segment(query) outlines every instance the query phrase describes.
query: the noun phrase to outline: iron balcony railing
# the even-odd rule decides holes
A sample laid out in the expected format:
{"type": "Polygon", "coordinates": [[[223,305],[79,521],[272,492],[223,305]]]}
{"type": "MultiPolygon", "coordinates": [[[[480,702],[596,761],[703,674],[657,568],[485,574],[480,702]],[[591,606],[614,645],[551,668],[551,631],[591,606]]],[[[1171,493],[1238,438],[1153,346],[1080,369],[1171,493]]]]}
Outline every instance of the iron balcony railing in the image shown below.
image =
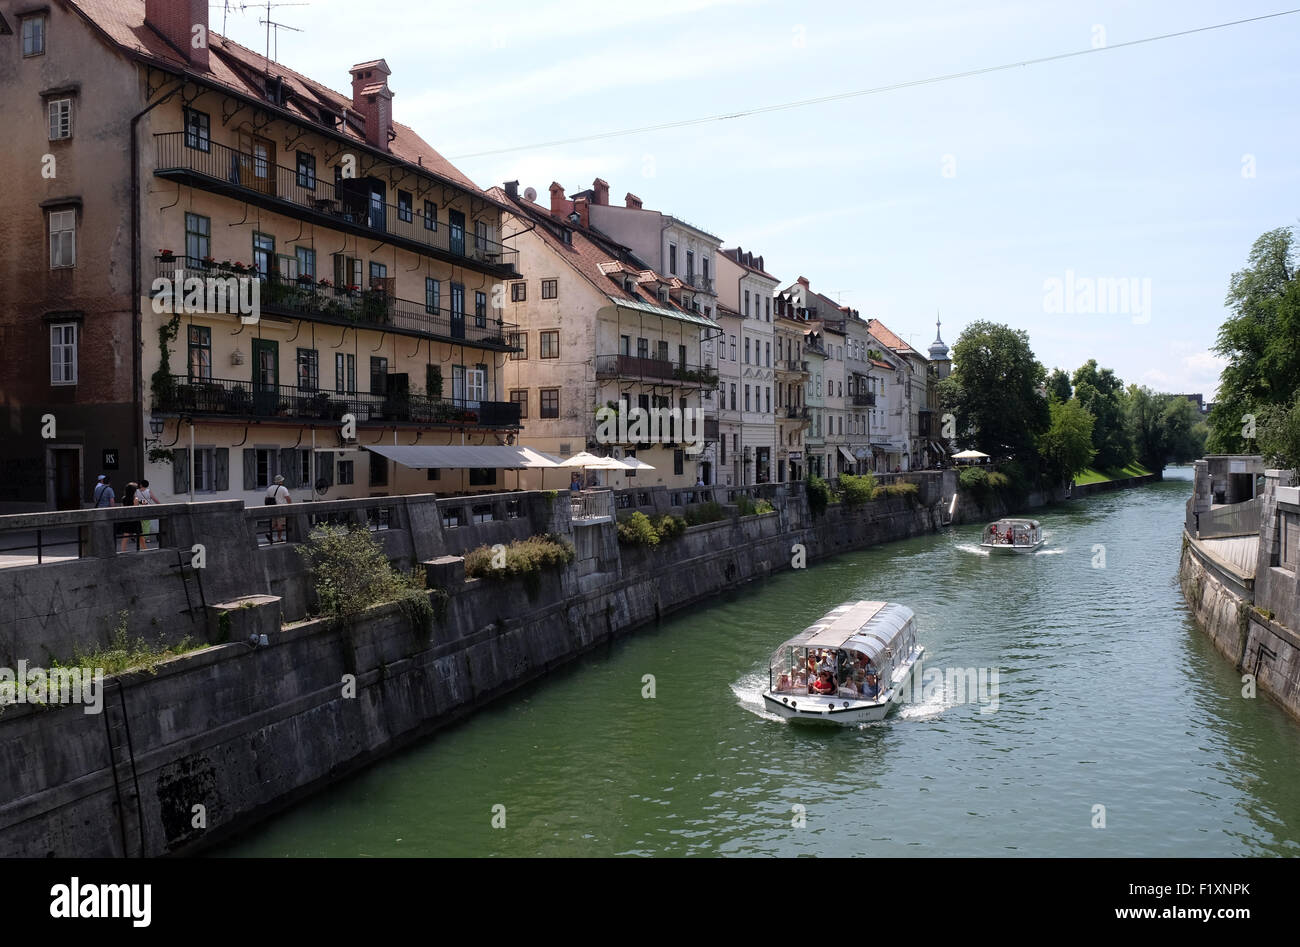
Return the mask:
{"type": "Polygon", "coordinates": [[[448,217],[425,216],[423,199],[412,193],[411,204],[391,204],[378,200],[368,191],[368,178],[343,179],[339,184],[316,176],[315,171],[301,173],[296,169],[271,163],[267,158],[206,140],[201,147],[188,147],[186,131],[156,134],[156,174],[163,176],[187,174],[211,183],[217,191],[235,190],[268,206],[285,205],[289,210],[307,211],[325,226],[382,234],[452,261],[475,266],[505,278],[518,277],[518,251],[460,225],[453,227],[448,217]]]}
{"type": "Polygon", "coordinates": [[[799,373],[804,373],[808,371],[807,363],[798,359],[777,359],[774,367],[779,371],[783,371],[799,373]]]}
{"type": "Polygon", "coordinates": [[[805,406],[787,406],[785,413],[786,418],[810,421],[810,414],[809,409],[805,406]]]}
{"type": "Polygon", "coordinates": [[[339,420],[346,414],[352,414],[358,422],[393,422],[486,428],[519,428],[521,406],[515,402],[475,401],[464,399],[446,399],[396,392],[385,394],[346,392],[228,379],[193,378],[172,375],[169,383],[154,388],[152,409],[160,414],[229,416],[247,418],[274,418],[339,420]]]}
{"type": "Polygon", "coordinates": [[[614,495],[612,489],[570,491],[571,514],[571,520],[577,522],[610,519],[614,518],[614,495]]]}
{"type": "Polygon", "coordinates": [[[701,274],[688,274],[683,278],[683,282],[698,290],[710,293],[714,293],[714,280],[701,274]]]}
{"type": "Polygon", "coordinates": [[[853,393],[851,402],[853,406],[863,406],[874,407],[876,404],[876,396],[874,392],[866,393],[853,393]]]}
{"type": "Polygon", "coordinates": [[[598,377],[609,378],[613,377],[640,378],[673,382],[685,385],[700,385],[712,388],[718,384],[719,376],[712,366],[691,364],[658,358],[627,355],[598,355],[596,368],[598,377]]]}
{"type": "MultiPolygon", "coordinates": [[[[157,256],[155,276],[169,282],[156,292],[151,286],[151,295],[168,298],[179,280],[198,280],[260,279],[259,298],[261,310],[270,315],[290,315],[339,324],[355,324],[404,333],[429,336],[450,342],[503,351],[522,351],[510,344],[510,334],[518,329],[517,325],[474,313],[457,312],[391,296],[381,289],[366,289],[332,286],[327,280],[315,281],[308,277],[289,278],[274,272],[262,276],[248,265],[240,271],[213,261],[197,260],[193,258],[157,256]]],[[[226,292],[222,299],[238,299],[238,293],[226,292]]],[[[189,292],[183,282],[180,287],[182,300],[189,292]]]]}

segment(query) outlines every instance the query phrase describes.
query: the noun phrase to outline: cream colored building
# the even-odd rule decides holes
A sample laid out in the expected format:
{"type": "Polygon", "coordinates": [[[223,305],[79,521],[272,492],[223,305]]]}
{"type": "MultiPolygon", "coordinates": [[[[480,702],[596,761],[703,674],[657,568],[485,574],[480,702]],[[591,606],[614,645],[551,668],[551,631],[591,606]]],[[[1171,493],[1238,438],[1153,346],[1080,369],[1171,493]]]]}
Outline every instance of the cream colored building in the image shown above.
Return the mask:
{"type": "MultiPolygon", "coordinates": [[[[706,360],[706,347],[722,332],[717,322],[695,309],[693,289],[678,279],[660,274],[591,226],[588,199],[566,199],[559,184],[552,185],[549,208],[521,196],[515,181],[489,193],[513,207],[505,222],[506,241],[520,250],[520,266],[530,277],[517,289],[512,287],[506,305],[506,320],[519,326],[513,343],[518,350],[507,362],[504,373],[507,396],[522,408],[523,444],[562,457],[585,451],[622,458],[635,457],[655,468],[632,475],[617,472],[597,474],[600,483],[613,486],[652,485],[689,486],[712,476],[706,451],[692,449],[705,444],[704,393],[715,391],[719,376],[706,360]],[[694,424],[661,428],[650,437],[638,438],[633,426],[602,426],[596,411],[605,406],[630,419],[630,408],[667,410],[696,420],[694,424]]],[[[524,475],[524,486],[565,486],[569,473],[533,472],[524,475]]]]}
{"type": "Polygon", "coordinates": [[[775,342],[773,312],[773,295],[780,281],[764,270],[763,258],[737,248],[721,251],[717,256],[717,285],[720,311],[733,310],[736,328],[727,332],[737,336],[736,357],[730,364],[735,368],[737,400],[740,415],[738,437],[733,434],[731,470],[737,485],[769,482],[777,478],[777,429],[775,420],[778,409],[775,342]]]}

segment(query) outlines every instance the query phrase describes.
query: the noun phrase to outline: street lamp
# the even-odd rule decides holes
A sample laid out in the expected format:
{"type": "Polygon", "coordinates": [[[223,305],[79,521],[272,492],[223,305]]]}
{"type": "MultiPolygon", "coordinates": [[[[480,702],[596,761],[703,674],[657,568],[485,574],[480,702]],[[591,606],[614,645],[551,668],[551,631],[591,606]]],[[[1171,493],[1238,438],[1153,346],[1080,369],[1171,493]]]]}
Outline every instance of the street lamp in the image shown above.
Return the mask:
{"type": "Polygon", "coordinates": [[[148,423],[152,438],[146,440],[146,447],[156,447],[160,442],[164,427],[165,422],[163,418],[151,416],[148,423]]]}

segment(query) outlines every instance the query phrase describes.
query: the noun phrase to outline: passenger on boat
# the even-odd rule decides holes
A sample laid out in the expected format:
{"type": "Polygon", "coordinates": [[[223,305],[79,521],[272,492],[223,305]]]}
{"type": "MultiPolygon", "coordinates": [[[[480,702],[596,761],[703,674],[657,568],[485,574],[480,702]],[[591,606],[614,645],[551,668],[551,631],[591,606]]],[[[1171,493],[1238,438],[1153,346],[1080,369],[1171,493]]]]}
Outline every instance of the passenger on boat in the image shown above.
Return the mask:
{"type": "Polygon", "coordinates": [[[824,670],[819,672],[818,676],[811,686],[812,692],[817,694],[824,695],[833,694],[836,690],[832,676],[830,671],[824,670]]]}
{"type": "Polygon", "coordinates": [[[879,688],[878,677],[873,669],[865,675],[862,687],[862,695],[870,699],[876,698],[879,693],[879,688]]]}
{"type": "Polygon", "coordinates": [[[824,671],[830,673],[833,677],[837,668],[836,656],[834,651],[827,650],[824,654],[822,659],[817,669],[819,672],[824,671]]]}
{"type": "Polygon", "coordinates": [[[993,524],[990,528],[990,543],[996,544],[999,540],[999,531],[997,525],[993,524]]]}

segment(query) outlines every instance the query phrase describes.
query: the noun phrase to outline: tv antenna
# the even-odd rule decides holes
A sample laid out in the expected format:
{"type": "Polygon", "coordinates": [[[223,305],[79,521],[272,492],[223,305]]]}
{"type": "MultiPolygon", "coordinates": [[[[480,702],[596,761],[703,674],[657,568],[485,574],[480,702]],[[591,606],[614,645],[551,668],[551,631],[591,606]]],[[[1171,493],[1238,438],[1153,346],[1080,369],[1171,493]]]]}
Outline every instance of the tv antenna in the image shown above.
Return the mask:
{"type": "MultiPolygon", "coordinates": [[[[278,0],[269,0],[254,3],[231,0],[223,0],[222,36],[226,35],[227,18],[232,6],[236,6],[241,14],[255,7],[260,11],[265,9],[265,19],[259,19],[259,25],[266,25],[266,39],[265,58],[268,63],[274,58],[278,58],[278,30],[282,28],[301,33],[304,30],[271,20],[272,8],[294,6],[308,6],[309,2],[278,2],[278,0]],[[276,30],[272,38],[272,28],[276,30]]],[[[266,71],[269,75],[269,64],[266,71]]]]}

